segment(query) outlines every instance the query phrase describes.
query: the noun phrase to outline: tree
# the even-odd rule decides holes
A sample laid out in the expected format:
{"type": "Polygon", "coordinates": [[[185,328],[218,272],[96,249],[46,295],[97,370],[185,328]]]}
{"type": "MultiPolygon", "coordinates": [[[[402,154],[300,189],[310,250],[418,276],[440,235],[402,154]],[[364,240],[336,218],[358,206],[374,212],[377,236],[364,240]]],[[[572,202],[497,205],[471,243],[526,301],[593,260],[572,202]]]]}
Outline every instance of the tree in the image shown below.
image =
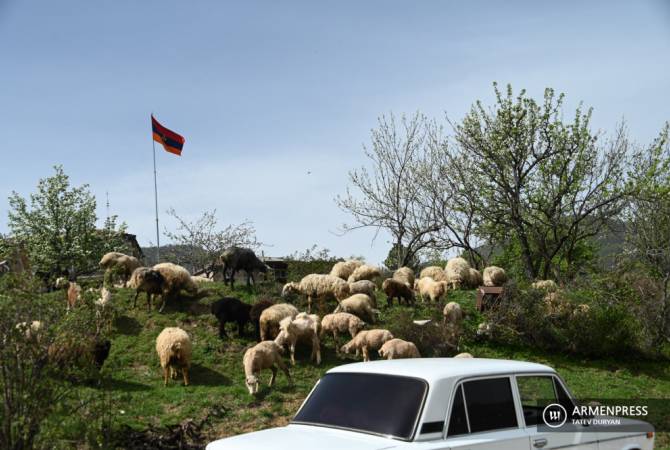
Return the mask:
{"type": "Polygon", "coordinates": [[[62,166],[54,166],[55,175],[39,180],[36,193],[30,195],[29,202],[14,191],[10,197],[9,226],[13,238],[24,245],[34,270],[48,278],[54,276],[67,275],[73,278],[76,274],[97,266],[97,261],[106,249],[119,247],[121,241],[119,237],[125,228],[124,224],[120,230],[116,230],[116,218],[109,219],[102,233],[96,230],[96,201],[86,184],[79,187],[71,187],[69,178],[64,172],[62,166]]]}
{"type": "Polygon", "coordinates": [[[578,107],[571,122],[565,124],[562,119],[563,94],[556,96],[552,89],[546,89],[542,104],[528,97],[523,89],[515,98],[509,85],[505,96],[494,83],[497,104],[490,110],[477,101],[462,122],[453,125],[460,175],[458,190],[464,197],[473,192],[479,194],[475,204],[476,232],[490,243],[503,243],[511,237],[520,245],[522,267],[527,278],[561,277],[561,263],[573,271],[577,251],[583,242],[599,234],[611,220],[619,215],[629,192],[626,180],[629,146],[625,128],[619,127],[613,138],[601,143],[600,137],[590,131],[591,109],[585,113],[578,107]]]}
{"type": "Polygon", "coordinates": [[[351,187],[347,187],[346,196],[336,198],[336,202],[340,208],[353,216],[354,225],[343,224],[342,228],[345,233],[360,228],[375,228],[389,232],[393,238],[393,244],[402,251],[396,262],[398,267],[408,264],[423,249],[432,243],[431,233],[436,230],[429,218],[422,215],[425,211],[418,202],[422,194],[420,186],[416,182],[420,163],[426,150],[426,141],[428,126],[425,116],[418,113],[409,119],[402,117],[400,125],[397,125],[393,115],[388,117],[382,116],[378,122],[378,128],[372,130],[372,144],[370,149],[364,146],[364,153],[371,163],[371,168],[365,167],[349,172],[351,187]]]}
{"type": "Polygon", "coordinates": [[[216,210],[205,211],[194,221],[189,222],[177,214],[174,208],[170,208],[167,214],[176,219],[178,223],[176,232],[165,231],[166,236],[176,245],[188,250],[181,252],[181,256],[178,262],[185,265],[192,271],[204,269],[207,276],[211,274],[222,252],[230,246],[236,246],[256,249],[263,244],[256,239],[256,232],[252,222],[246,221],[239,224],[228,225],[222,229],[218,229],[218,221],[216,217],[216,210]]]}
{"type": "Polygon", "coordinates": [[[420,262],[418,256],[416,255],[410,260],[403,264],[398,260],[407,254],[407,250],[394,244],[390,250],[386,258],[383,263],[385,267],[391,269],[402,267],[404,265],[416,271],[420,267],[420,262]]]}

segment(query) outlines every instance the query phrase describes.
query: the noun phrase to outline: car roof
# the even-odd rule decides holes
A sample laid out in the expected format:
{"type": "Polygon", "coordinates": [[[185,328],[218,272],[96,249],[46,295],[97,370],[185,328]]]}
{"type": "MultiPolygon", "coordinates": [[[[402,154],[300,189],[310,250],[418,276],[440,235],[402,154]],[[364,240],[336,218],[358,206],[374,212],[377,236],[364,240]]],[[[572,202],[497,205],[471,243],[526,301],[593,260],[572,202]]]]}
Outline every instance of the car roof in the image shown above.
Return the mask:
{"type": "Polygon", "coordinates": [[[329,370],[328,373],[358,373],[381,374],[412,377],[426,380],[430,383],[436,381],[451,378],[460,378],[474,376],[482,376],[500,374],[531,372],[548,372],[555,373],[555,370],[548,366],[542,364],[520,361],[496,359],[474,358],[415,358],[413,359],[383,360],[368,362],[362,362],[342,365],[329,370]]]}

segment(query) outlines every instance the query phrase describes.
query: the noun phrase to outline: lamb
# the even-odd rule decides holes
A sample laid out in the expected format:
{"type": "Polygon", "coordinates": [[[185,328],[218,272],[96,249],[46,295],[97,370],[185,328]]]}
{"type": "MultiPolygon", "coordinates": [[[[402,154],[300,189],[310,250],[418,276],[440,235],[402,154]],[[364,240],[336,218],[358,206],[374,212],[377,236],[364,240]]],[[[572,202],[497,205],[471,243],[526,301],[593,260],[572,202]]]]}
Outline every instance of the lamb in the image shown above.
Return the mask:
{"type": "Polygon", "coordinates": [[[159,263],[154,266],[153,269],[159,272],[162,276],[164,280],[162,294],[162,304],[158,311],[162,312],[166,304],[167,297],[172,297],[179,293],[182,289],[194,294],[198,292],[198,288],[191,278],[190,273],[184,267],[171,263],[159,263]]]}
{"type": "Polygon", "coordinates": [[[502,268],[495,266],[489,266],[484,269],[483,276],[483,282],[484,286],[501,286],[507,281],[507,277],[505,272],[502,268]]]}
{"type": "Polygon", "coordinates": [[[483,278],[481,273],[478,269],[470,268],[469,271],[468,280],[469,280],[468,284],[470,288],[476,288],[482,285],[483,283],[483,278]]]}
{"type": "Polygon", "coordinates": [[[255,302],[251,307],[250,314],[249,312],[250,319],[254,326],[256,339],[260,343],[260,317],[263,311],[268,308],[275,304],[271,300],[265,299],[260,299],[255,302]]]}
{"type": "Polygon", "coordinates": [[[279,325],[282,319],[289,317],[294,318],[298,313],[297,308],[290,304],[282,303],[273,305],[262,311],[259,318],[260,336],[262,341],[270,340],[275,338],[279,332],[279,325]]]}
{"type": "Polygon", "coordinates": [[[372,281],[376,278],[381,277],[381,273],[378,268],[367,264],[363,264],[355,269],[348,279],[349,283],[350,283],[362,280],[368,280],[372,281]]]}
{"type": "Polygon", "coordinates": [[[176,380],[179,370],[181,370],[185,386],[189,385],[189,370],[191,363],[192,347],[190,338],[186,331],[177,327],[168,327],[163,329],[156,339],[156,349],[163,372],[164,386],[167,386],[169,376],[176,380]]]}
{"type": "Polygon", "coordinates": [[[361,280],[349,284],[349,294],[351,295],[360,293],[368,295],[373,301],[373,306],[376,307],[376,297],[375,293],[377,288],[374,282],[367,280],[361,280]]]}
{"type": "Polygon", "coordinates": [[[394,359],[415,358],[420,358],[421,356],[415,344],[398,338],[393,338],[393,339],[386,341],[378,351],[380,357],[390,360],[394,359]]]}
{"type": "Polygon", "coordinates": [[[461,359],[466,358],[473,358],[473,355],[469,353],[465,352],[461,353],[460,353],[454,356],[453,358],[457,358],[461,359]]]}
{"type": "Polygon", "coordinates": [[[443,308],[443,316],[444,318],[443,323],[446,325],[460,326],[461,323],[464,317],[463,311],[460,305],[456,302],[450,302],[443,308]]]}
{"type": "Polygon", "coordinates": [[[405,283],[411,287],[414,285],[415,277],[414,271],[408,267],[401,267],[395,271],[392,278],[401,281],[405,283]]]}
{"type": "Polygon", "coordinates": [[[136,308],[137,304],[137,299],[140,293],[146,293],[148,310],[151,311],[152,307],[152,297],[156,295],[162,295],[164,289],[165,281],[163,275],[157,270],[147,267],[139,267],[133,271],[128,286],[136,290],[133,302],[133,308],[136,308]]]}
{"type": "Polygon", "coordinates": [[[442,297],[446,295],[448,290],[448,283],[445,281],[436,281],[429,277],[420,278],[416,286],[421,298],[423,302],[427,296],[431,302],[436,302],[440,301],[442,297]]]}
{"type": "Polygon", "coordinates": [[[268,369],[272,370],[272,375],[269,384],[271,388],[274,384],[277,372],[277,366],[284,372],[288,380],[289,386],[293,384],[289,371],[282,359],[283,348],[274,341],[262,341],[246,351],[243,358],[243,363],[245,374],[245,383],[251,396],[259,392],[259,378],[261,370],[268,369]]]}
{"type": "Polygon", "coordinates": [[[430,266],[423,269],[420,273],[419,279],[429,277],[436,281],[448,281],[447,276],[445,271],[441,267],[435,266],[430,266]]]}
{"type": "Polygon", "coordinates": [[[74,282],[69,282],[66,297],[67,295],[67,311],[75,307],[77,303],[81,300],[81,286],[74,282]]]}
{"type": "Polygon", "coordinates": [[[348,354],[353,351],[362,351],[364,362],[370,361],[370,351],[373,350],[377,351],[388,341],[394,338],[390,331],[383,329],[362,330],[350,341],[341,347],[341,352],[348,354]]]}
{"type": "Polygon", "coordinates": [[[135,269],[141,266],[140,262],[137,258],[118,252],[109,252],[104,255],[100,261],[99,265],[107,272],[113,271],[118,272],[121,276],[124,287],[135,269]]]}
{"type": "Polygon", "coordinates": [[[382,289],[387,297],[387,303],[389,307],[392,306],[394,297],[398,299],[398,303],[404,302],[409,305],[415,303],[415,294],[410,285],[403,281],[393,278],[387,278],[382,284],[382,289]]]}
{"type": "Polygon", "coordinates": [[[220,257],[224,277],[224,281],[229,281],[231,289],[234,288],[235,272],[242,270],[246,272],[247,276],[247,287],[251,287],[251,282],[255,282],[253,275],[256,271],[267,273],[270,268],[265,263],[261,261],[251,249],[233,246],[226,249],[220,257]],[[230,274],[226,273],[230,270],[230,274]]]}
{"type": "Polygon", "coordinates": [[[347,297],[350,291],[348,283],[340,278],[329,275],[317,274],[311,274],[302,278],[299,283],[291,282],[286,284],[282,290],[282,298],[293,293],[298,293],[307,297],[307,311],[311,312],[312,299],[316,298],[323,302],[325,299],[334,298],[339,301],[347,297]]]}
{"type": "Polygon", "coordinates": [[[244,326],[251,321],[250,313],[252,306],[234,297],[224,297],[212,303],[210,308],[211,312],[217,319],[219,323],[219,337],[223,339],[227,338],[225,327],[226,323],[233,322],[237,323],[239,336],[243,336],[244,332],[244,326]]]}
{"type": "Polygon", "coordinates": [[[291,363],[295,365],[295,350],[297,342],[307,342],[311,343],[312,349],[311,359],[314,359],[318,366],[321,362],[320,341],[319,337],[320,321],[319,316],[314,314],[308,314],[303,312],[298,314],[294,319],[287,317],[280,322],[280,331],[274,342],[281,346],[289,344],[291,363]]]}
{"type": "Polygon", "coordinates": [[[469,271],[470,267],[469,263],[463,257],[456,257],[448,260],[445,269],[446,276],[450,285],[451,285],[453,289],[458,289],[462,286],[469,283],[470,277],[469,271]]]}
{"type": "Polygon", "coordinates": [[[531,286],[533,289],[542,290],[548,292],[555,292],[558,290],[558,286],[554,280],[546,279],[548,280],[539,280],[532,283],[531,286]]]}
{"type": "Polygon", "coordinates": [[[375,323],[375,317],[378,311],[372,307],[372,301],[366,294],[356,294],[341,301],[339,305],[334,312],[336,313],[343,312],[347,312],[355,315],[365,322],[371,323],[375,323]]]}
{"type": "Polygon", "coordinates": [[[336,352],[339,353],[338,338],[338,333],[349,333],[352,339],[366,326],[366,323],[356,316],[352,314],[343,312],[342,312],[325,315],[321,321],[321,328],[320,337],[323,337],[327,333],[332,333],[335,344],[336,352]]]}
{"type": "Polygon", "coordinates": [[[363,265],[363,261],[352,259],[351,260],[343,261],[335,263],[330,272],[330,275],[340,278],[346,281],[349,277],[354,271],[354,270],[363,265]]]}

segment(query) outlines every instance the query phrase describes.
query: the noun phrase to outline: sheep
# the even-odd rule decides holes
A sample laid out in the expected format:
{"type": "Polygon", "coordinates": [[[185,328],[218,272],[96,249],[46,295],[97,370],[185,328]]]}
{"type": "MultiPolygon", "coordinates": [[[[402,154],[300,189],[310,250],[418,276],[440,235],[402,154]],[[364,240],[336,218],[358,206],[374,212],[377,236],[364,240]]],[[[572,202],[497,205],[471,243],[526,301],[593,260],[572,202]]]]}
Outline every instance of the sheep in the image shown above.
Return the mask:
{"type": "Polygon", "coordinates": [[[192,275],[191,278],[194,283],[209,283],[213,282],[213,279],[205,276],[199,275],[192,275]]]}
{"type": "Polygon", "coordinates": [[[477,329],[476,334],[479,337],[490,337],[492,332],[492,327],[490,323],[486,322],[483,322],[478,325],[477,329]]]}
{"type": "Polygon", "coordinates": [[[351,295],[360,293],[368,295],[373,301],[373,306],[376,307],[376,297],[375,293],[377,288],[374,282],[367,280],[361,280],[349,284],[349,294],[351,295]]]}
{"type": "Polygon", "coordinates": [[[325,299],[334,298],[339,301],[345,298],[349,295],[349,284],[340,278],[329,275],[317,274],[309,274],[301,279],[299,283],[293,282],[287,283],[282,290],[282,298],[293,293],[298,293],[307,297],[307,311],[311,312],[312,301],[315,297],[323,302],[325,299]]]}
{"type": "Polygon", "coordinates": [[[470,264],[463,258],[457,257],[449,259],[445,267],[445,271],[448,283],[452,286],[453,289],[458,289],[462,286],[469,283],[470,277],[469,279],[470,273],[469,274],[470,264]]]}
{"type": "Polygon", "coordinates": [[[372,307],[372,301],[366,294],[356,294],[346,299],[342,300],[334,312],[336,313],[343,312],[347,312],[355,315],[365,322],[371,323],[375,323],[375,317],[378,311],[372,307]]]}
{"type": "Polygon", "coordinates": [[[38,340],[39,334],[44,326],[42,322],[37,320],[29,322],[21,322],[16,324],[16,329],[24,333],[25,338],[30,341],[34,340],[38,340]]]}
{"type": "Polygon", "coordinates": [[[270,340],[275,338],[279,332],[279,325],[282,319],[289,317],[294,318],[299,313],[295,306],[285,303],[272,305],[261,312],[259,319],[260,337],[262,341],[270,340]]]}
{"type": "Polygon", "coordinates": [[[275,305],[273,301],[266,299],[262,299],[256,301],[251,307],[249,315],[250,319],[253,324],[255,332],[256,340],[260,343],[260,317],[263,311],[273,305],[275,305]]]}
{"type": "Polygon", "coordinates": [[[156,339],[156,349],[163,372],[164,386],[167,386],[169,376],[176,380],[179,370],[181,370],[185,386],[189,386],[189,370],[191,363],[192,346],[190,338],[186,331],[177,327],[165,327],[156,339]]]}
{"type": "Polygon", "coordinates": [[[184,267],[171,263],[160,263],[153,266],[153,269],[159,272],[162,276],[164,280],[162,294],[162,304],[158,312],[162,312],[166,304],[167,298],[178,294],[182,289],[194,294],[198,292],[198,288],[191,278],[190,273],[184,267]]]}
{"type": "Polygon", "coordinates": [[[568,313],[570,308],[570,304],[565,298],[561,291],[557,291],[555,292],[550,292],[546,294],[543,300],[548,313],[548,314],[553,315],[562,315],[568,313]]]}
{"type": "Polygon", "coordinates": [[[223,339],[227,338],[225,327],[226,323],[231,322],[237,323],[239,336],[243,336],[244,332],[244,326],[251,321],[250,314],[252,306],[234,297],[224,297],[211,303],[210,311],[217,319],[219,323],[219,337],[223,339]]]}
{"type": "Polygon", "coordinates": [[[111,341],[102,339],[95,337],[90,337],[83,340],[60,342],[53,342],[47,349],[47,356],[50,363],[60,368],[75,366],[81,368],[94,366],[97,370],[100,370],[108,356],[111,348],[111,341]]]}
{"type": "Polygon", "coordinates": [[[394,338],[394,337],[390,331],[383,329],[374,329],[370,330],[362,330],[351,340],[346,344],[341,347],[341,352],[348,354],[352,351],[362,351],[364,362],[370,361],[370,351],[374,350],[378,351],[386,342],[394,338]]]}
{"type": "Polygon", "coordinates": [[[301,341],[311,343],[312,349],[311,359],[314,359],[318,366],[321,362],[320,341],[319,337],[320,325],[319,315],[303,313],[298,314],[294,319],[287,317],[280,322],[280,331],[274,342],[281,346],[289,344],[291,364],[295,366],[295,352],[296,344],[301,341]]]}
{"type": "Polygon", "coordinates": [[[393,339],[386,341],[378,351],[379,356],[388,360],[408,358],[422,358],[415,344],[398,338],[393,338],[393,339]]]}
{"type": "Polygon", "coordinates": [[[408,267],[401,267],[394,272],[392,278],[401,281],[405,283],[411,287],[414,285],[415,277],[414,271],[408,267]]]}
{"type": "Polygon", "coordinates": [[[63,289],[68,287],[69,286],[69,282],[67,278],[65,277],[59,277],[55,280],[54,287],[57,289],[63,289]]]}
{"type": "Polygon", "coordinates": [[[113,271],[118,272],[121,276],[124,287],[135,269],[141,266],[140,262],[137,258],[118,252],[109,252],[104,255],[100,261],[99,265],[107,272],[113,271]]]}
{"type": "Polygon", "coordinates": [[[481,273],[479,270],[472,268],[469,269],[468,280],[468,284],[470,288],[476,288],[482,285],[483,283],[483,278],[481,273]]]}
{"type": "Polygon", "coordinates": [[[289,370],[283,361],[281,355],[283,351],[282,347],[273,341],[262,341],[246,351],[243,357],[243,363],[245,374],[245,383],[250,394],[253,395],[257,393],[259,389],[259,378],[261,370],[268,369],[272,370],[272,375],[269,384],[271,388],[274,384],[277,372],[277,366],[284,372],[288,380],[289,386],[293,384],[289,370]]]}
{"type": "Polygon", "coordinates": [[[463,352],[458,354],[453,357],[454,358],[464,359],[473,358],[473,355],[469,353],[465,352],[463,352]]]}
{"type": "Polygon", "coordinates": [[[151,311],[152,307],[152,297],[156,295],[162,295],[166,281],[160,271],[147,267],[139,267],[133,271],[129,283],[129,287],[135,289],[136,291],[133,302],[133,308],[136,308],[137,304],[137,299],[140,293],[146,293],[148,310],[151,311]]]}
{"type": "Polygon", "coordinates": [[[446,273],[441,267],[435,266],[430,266],[425,268],[420,272],[419,279],[429,277],[436,281],[447,281],[446,273]]]}
{"type": "Polygon", "coordinates": [[[464,314],[462,309],[460,305],[456,302],[450,302],[446,304],[443,310],[443,323],[446,325],[452,325],[459,326],[464,318],[464,314]]]}
{"type": "Polygon", "coordinates": [[[229,280],[231,289],[234,288],[235,272],[242,270],[246,272],[247,276],[247,287],[251,287],[251,282],[255,282],[253,275],[255,271],[266,273],[272,269],[261,261],[251,249],[233,246],[226,249],[220,256],[220,260],[225,281],[229,280]],[[230,269],[230,275],[226,274],[230,269]]]}
{"type": "Polygon", "coordinates": [[[578,304],[574,309],[572,313],[573,317],[576,318],[582,316],[584,316],[589,314],[591,309],[589,305],[585,304],[578,304]]]}
{"type": "Polygon", "coordinates": [[[339,353],[338,338],[338,333],[349,333],[352,339],[366,326],[366,323],[356,316],[352,314],[344,312],[339,312],[325,315],[321,321],[321,328],[320,337],[323,337],[327,333],[332,333],[335,344],[336,353],[339,353]]]}
{"type": "Polygon", "coordinates": [[[75,307],[77,303],[81,300],[81,286],[74,282],[69,282],[69,283],[66,295],[67,299],[67,311],[75,307]]]}
{"type": "Polygon", "coordinates": [[[368,280],[372,281],[376,278],[382,277],[379,268],[370,265],[364,264],[355,269],[351,275],[349,276],[348,281],[350,283],[362,280],[368,280]]]}
{"type": "Polygon", "coordinates": [[[100,292],[100,298],[95,301],[96,306],[103,309],[111,305],[112,299],[112,293],[107,288],[103,286],[100,292]]]}
{"type": "Polygon", "coordinates": [[[331,270],[329,274],[336,277],[340,278],[346,281],[349,277],[354,271],[354,270],[363,265],[363,261],[352,259],[351,260],[343,261],[335,263],[331,270]]]}
{"type": "Polygon", "coordinates": [[[415,303],[415,295],[410,285],[403,281],[393,278],[387,278],[382,284],[382,289],[387,297],[387,305],[392,307],[393,299],[397,298],[399,304],[403,300],[407,305],[415,303]]]}
{"type": "Polygon", "coordinates": [[[502,268],[495,266],[489,266],[484,269],[483,274],[483,282],[484,286],[501,286],[507,281],[507,277],[505,272],[502,268]]]}
{"type": "Polygon", "coordinates": [[[533,289],[546,291],[547,292],[555,292],[558,290],[558,286],[554,280],[546,279],[548,280],[539,280],[532,283],[531,286],[533,289]]]}
{"type": "Polygon", "coordinates": [[[436,302],[440,301],[442,297],[446,295],[448,290],[448,283],[444,281],[436,281],[429,277],[424,277],[419,279],[416,287],[421,297],[423,302],[427,296],[431,302],[436,302]]]}

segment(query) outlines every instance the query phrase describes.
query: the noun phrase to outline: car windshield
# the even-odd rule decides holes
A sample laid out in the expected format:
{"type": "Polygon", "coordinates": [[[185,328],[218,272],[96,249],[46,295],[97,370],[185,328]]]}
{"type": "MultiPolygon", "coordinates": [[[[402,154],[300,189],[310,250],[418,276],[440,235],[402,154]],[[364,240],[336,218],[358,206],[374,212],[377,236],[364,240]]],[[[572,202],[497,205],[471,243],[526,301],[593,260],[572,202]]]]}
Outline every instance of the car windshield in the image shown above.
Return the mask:
{"type": "Polygon", "coordinates": [[[384,435],[406,440],[411,439],[427,390],[427,382],[414,378],[376,374],[344,373],[327,374],[321,379],[308,399],[293,420],[294,423],[307,424],[348,429],[364,432],[384,435]]]}

